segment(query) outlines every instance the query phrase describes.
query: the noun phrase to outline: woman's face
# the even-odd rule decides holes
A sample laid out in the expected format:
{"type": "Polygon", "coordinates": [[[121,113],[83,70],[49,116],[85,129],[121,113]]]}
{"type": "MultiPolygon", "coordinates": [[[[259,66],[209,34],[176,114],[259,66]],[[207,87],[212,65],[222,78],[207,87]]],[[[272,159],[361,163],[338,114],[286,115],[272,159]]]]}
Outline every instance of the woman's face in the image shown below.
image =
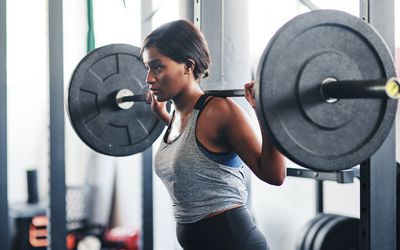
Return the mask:
{"type": "Polygon", "coordinates": [[[176,62],[170,58],[161,54],[156,47],[150,47],[144,51],[143,56],[143,61],[147,69],[147,74],[146,81],[149,85],[151,93],[156,97],[156,100],[160,102],[169,100],[174,98],[187,84],[187,74],[185,74],[185,64],[176,62]]]}

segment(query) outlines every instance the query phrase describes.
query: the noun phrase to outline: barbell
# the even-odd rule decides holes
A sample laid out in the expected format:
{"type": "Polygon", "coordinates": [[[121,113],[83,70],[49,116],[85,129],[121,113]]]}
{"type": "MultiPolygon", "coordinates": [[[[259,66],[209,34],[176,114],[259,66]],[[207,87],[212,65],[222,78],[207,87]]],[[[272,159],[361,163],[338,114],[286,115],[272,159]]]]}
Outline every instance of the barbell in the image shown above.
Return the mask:
{"type": "MultiPolygon", "coordinates": [[[[255,84],[256,112],[259,120],[272,142],[287,158],[300,165],[311,169],[325,171],[341,170],[355,166],[373,154],[384,141],[392,127],[396,111],[396,100],[400,94],[400,82],[396,77],[393,59],[386,45],[374,28],[358,18],[344,12],[331,10],[317,10],[300,15],[287,22],[271,39],[260,60],[255,84]]],[[[72,75],[68,89],[68,112],[71,123],[79,137],[90,147],[97,152],[114,156],[126,156],[141,152],[153,144],[164,129],[164,124],[155,117],[146,101],[146,70],[139,56],[139,48],[125,44],[111,44],[96,49],[89,53],[79,62],[72,75]]],[[[240,90],[209,90],[205,92],[211,95],[227,97],[236,96],[244,96],[244,89],[240,90]]],[[[170,110],[170,102],[166,107],[170,110]]]]}
{"type": "MultiPolygon", "coordinates": [[[[330,77],[323,80],[320,85],[320,90],[321,98],[327,102],[332,103],[338,101],[338,99],[375,98],[385,98],[398,99],[400,95],[400,80],[394,77],[387,79],[380,79],[367,81],[362,80],[344,81],[343,80],[339,81],[336,79],[330,77]]],[[[134,95],[133,92],[128,89],[122,89],[117,92],[115,96],[115,102],[120,109],[128,109],[132,107],[135,102],[142,102],[147,101],[146,92],[148,92],[148,88],[144,87],[143,94],[138,94],[134,95]]],[[[227,90],[204,90],[205,94],[216,97],[245,97],[245,89],[229,89],[227,90]]]]}

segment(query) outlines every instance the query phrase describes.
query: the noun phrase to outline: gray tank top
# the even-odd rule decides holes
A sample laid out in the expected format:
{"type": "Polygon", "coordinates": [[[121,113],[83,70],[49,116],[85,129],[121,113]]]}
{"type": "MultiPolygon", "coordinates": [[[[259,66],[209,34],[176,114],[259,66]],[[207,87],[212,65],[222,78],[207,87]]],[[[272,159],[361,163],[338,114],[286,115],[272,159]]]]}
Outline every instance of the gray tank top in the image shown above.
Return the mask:
{"type": "Polygon", "coordinates": [[[243,164],[239,167],[233,167],[221,164],[208,158],[200,149],[195,136],[195,131],[197,119],[203,105],[199,109],[195,108],[192,113],[182,133],[173,141],[169,143],[166,142],[168,131],[165,135],[155,156],[155,171],[166,187],[172,199],[174,216],[177,223],[192,223],[201,220],[209,214],[237,205],[244,205],[247,201],[247,191],[245,185],[243,171],[243,164]]]}

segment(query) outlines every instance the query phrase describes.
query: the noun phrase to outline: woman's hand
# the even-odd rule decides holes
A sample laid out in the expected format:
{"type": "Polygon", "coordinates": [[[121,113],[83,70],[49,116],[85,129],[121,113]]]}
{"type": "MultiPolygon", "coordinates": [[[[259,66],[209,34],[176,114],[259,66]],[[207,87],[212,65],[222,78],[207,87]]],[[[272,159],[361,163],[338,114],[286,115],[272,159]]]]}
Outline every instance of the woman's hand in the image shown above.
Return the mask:
{"type": "Polygon", "coordinates": [[[149,104],[151,105],[151,109],[154,114],[161,120],[166,124],[169,124],[170,119],[170,115],[167,110],[166,106],[167,102],[158,102],[153,94],[149,93],[151,92],[149,91],[144,95],[146,95],[146,99],[149,104]]]}
{"type": "Polygon", "coordinates": [[[245,97],[246,99],[249,103],[253,109],[256,109],[256,102],[254,94],[254,80],[250,82],[245,84],[245,97]]]}

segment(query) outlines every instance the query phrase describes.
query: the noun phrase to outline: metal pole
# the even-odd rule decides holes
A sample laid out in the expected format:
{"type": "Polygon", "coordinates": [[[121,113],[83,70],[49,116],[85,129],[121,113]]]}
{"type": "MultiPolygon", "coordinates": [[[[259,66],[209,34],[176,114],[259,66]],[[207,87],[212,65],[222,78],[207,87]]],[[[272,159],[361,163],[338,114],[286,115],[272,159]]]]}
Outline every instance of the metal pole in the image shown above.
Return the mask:
{"type": "Polygon", "coordinates": [[[142,250],[152,250],[154,245],[153,238],[154,231],[153,228],[153,188],[152,165],[153,165],[152,158],[152,146],[142,153],[143,160],[142,165],[142,250]]]}
{"type": "MultiPolygon", "coordinates": [[[[360,243],[361,249],[374,250],[378,250],[382,249],[389,250],[396,250],[396,159],[395,150],[396,146],[395,137],[395,125],[394,123],[392,129],[385,141],[378,151],[365,162],[361,164],[360,193],[360,216],[361,220],[360,235],[360,243]]],[[[393,55],[394,52],[394,0],[361,0],[360,4],[360,16],[372,25],[381,35],[386,42],[393,55]]]]}
{"type": "MultiPolygon", "coordinates": [[[[236,0],[223,1],[225,0],[208,1],[194,0],[194,24],[201,29],[207,39],[211,55],[212,63],[210,69],[211,74],[206,78],[201,80],[200,84],[203,89],[216,89],[221,90],[226,89],[243,88],[243,84],[251,79],[251,65],[249,56],[248,25],[248,1],[236,0]]],[[[249,193],[251,193],[251,171],[245,167],[245,183],[249,193]]],[[[245,100],[237,100],[238,104],[242,106],[246,111],[253,112],[249,107],[245,100]]],[[[251,195],[249,196],[247,205],[251,208],[251,195]]],[[[240,95],[244,95],[244,91],[240,95]]]]}
{"type": "Polygon", "coordinates": [[[142,40],[151,32],[152,28],[152,20],[153,19],[149,18],[152,14],[153,10],[152,9],[152,1],[145,0],[141,0],[141,34],[142,40]]]}
{"type": "MultiPolygon", "coordinates": [[[[154,233],[153,220],[153,187],[152,164],[152,146],[142,154],[143,159],[142,166],[142,220],[141,243],[141,250],[152,250],[154,245],[153,237],[154,233]]],[[[142,0],[141,3],[141,21],[141,34],[142,40],[151,32],[152,28],[152,19],[148,17],[150,17],[153,11],[152,8],[152,1],[142,0]]]]}
{"type": "Polygon", "coordinates": [[[6,0],[0,0],[0,241],[5,249],[10,249],[9,221],[8,204],[8,193],[7,170],[7,91],[6,58],[7,51],[6,26],[6,0]]]}
{"type": "Polygon", "coordinates": [[[400,163],[396,163],[396,203],[396,241],[397,249],[400,249],[400,221],[399,217],[400,213],[400,163]]]}
{"type": "MultiPolygon", "coordinates": [[[[216,1],[200,1],[200,3],[195,3],[195,7],[197,8],[195,15],[199,15],[199,21],[194,21],[200,25],[200,28],[205,35],[207,39],[211,55],[212,64],[209,71],[213,73],[208,76],[208,77],[202,80],[201,84],[204,88],[213,89],[219,89],[227,87],[225,86],[220,86],[225,83],[225,71],[224,66],[225,52],[224,35],[225,26],[224,28],[225,20],[224,9],[225,7],[224,0],[218,0],[216,1]],[[216,83],[219,86],[211,86],[209,85],[216,83]]],[[[232,40],[232,47],[234,44],[232,40]]]]}
{"type": "Polygon", "coordinates": [[[360,0],[360,18],[365,21],[369,23],[370,21],[370,0],[360,0]]]}
{"type": "Polygon", "coordinates": [[[317,180],[316,183],[316,212],[317,214],[322,213],[324,212],[323,193],[323,181],[321,180],[317,180]]]}
{"type": "Polygon", "coordinates": [[[52,0],[48,1],[49,21],[49,80],[50,102],[50,155],[49,178],[50,185],[49,190],[50,195],[49,214],[49,226],[50,245],[48,249],[59,250],[66,249],[66,205],[65,166],[65,154],[64,131],[64,115],[63,72],[63,19],[62,0],[52,0]]]}
{"type": "Polygon", "coordinates": [[[201,0],[194,0],[190,1],[186,0],[179,0],[179,18],[187,20],[191,22],[194,22],[194,2],[197,1],[197,2],[201,0]]]}

